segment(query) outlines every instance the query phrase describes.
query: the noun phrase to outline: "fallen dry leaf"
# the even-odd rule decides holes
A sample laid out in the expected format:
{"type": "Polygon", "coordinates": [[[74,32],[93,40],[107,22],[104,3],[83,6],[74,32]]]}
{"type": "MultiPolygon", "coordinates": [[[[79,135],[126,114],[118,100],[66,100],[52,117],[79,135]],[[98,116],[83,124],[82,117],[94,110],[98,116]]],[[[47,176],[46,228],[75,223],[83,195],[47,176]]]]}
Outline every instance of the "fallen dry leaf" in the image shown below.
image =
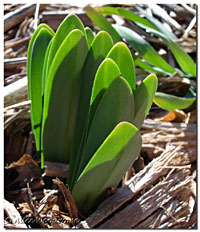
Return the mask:
{"type": "Polygon", "coordinates": [[[176,110],[174,111],[170,111],[165,115],[159,118],[156,118],[155,121],[159,121],[172,122],[172,121],[175,122],[185,122],[187,116],[184,111],[180,110],[176,110]]]}

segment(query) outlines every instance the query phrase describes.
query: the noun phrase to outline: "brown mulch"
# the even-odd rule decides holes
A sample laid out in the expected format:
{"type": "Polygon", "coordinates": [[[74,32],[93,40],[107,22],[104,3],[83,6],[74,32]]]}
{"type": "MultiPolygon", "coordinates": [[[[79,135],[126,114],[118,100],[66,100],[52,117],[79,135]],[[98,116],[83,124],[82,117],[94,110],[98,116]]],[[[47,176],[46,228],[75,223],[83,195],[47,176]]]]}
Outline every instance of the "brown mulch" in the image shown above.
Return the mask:
{"type": "MultiPolygon", "coordinates": [[[[150,112],[141,129],[143,141],[142,149],[138,157],[117,188],[109,191],[105,200],[88,218],[84,218],[78,211],[65,183],[67,178],[68,164],[46,162],[44,171],[40,169],[40,158],[35,151],[34,137],[31,130],[30,113],[30,102],[27,95],[26,60],[28,44],[34,30],[34,25],[41,23],[46,23],[55,30],[67,14],[72,12],[78,15],[85,26],[90,26],[94,31],[98,30],[89,19],[82,8],[66,4],[39,4],[39,13],[36,4],[4,4],[4,108],[4,228],[95,228],[101,228],[105,229],[112,228],[135,228],[140,229],[149,228],[153,229],[158,228],[196,228],[197,221],[196,176],[196,151],[196,104],[186,110],[168,112],[153,105],[150,112]],[[11,91],[13,85],[16,91],[11,91]]],[[[184,91],[188,86],[183,79],[175,74],[168,78],[160,77],[159,90],[171,93],[184,91]]],[[[178,44],[193,57],[196,57],[196,29],[192,28],[186,35],[177,29],[178,44]]],[[[174,18],[185,30],[194,16],[190,11],[179,4],[172,10],[175,14],[174,18]]],[[[139,78],[147,73],[136,67],[136,74],[139,78]]],[[[159,41],[148,38],[155,47],[160,47],[159,41]]],[[[164,9],[169,11],[172,5],[163,5],[164,9]]],[[[130,8],[133,6],[121,5],[130,8]]],[[[195,8],[191,3],[190,8],[195,8]]],[[[110,16],[109,20],[114,21],[110,16]]]]}

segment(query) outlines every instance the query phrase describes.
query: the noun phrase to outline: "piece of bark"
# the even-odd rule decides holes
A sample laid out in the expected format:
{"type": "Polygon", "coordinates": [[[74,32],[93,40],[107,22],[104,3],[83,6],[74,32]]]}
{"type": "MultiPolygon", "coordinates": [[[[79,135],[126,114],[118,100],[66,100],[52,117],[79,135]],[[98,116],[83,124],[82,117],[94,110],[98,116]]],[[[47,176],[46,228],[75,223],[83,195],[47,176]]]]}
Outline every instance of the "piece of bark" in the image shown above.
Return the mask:
{"type": "Polygon", "coordinates": [[[21,109],[10,117],[4,122],[4,130],[12,123],[18,119],[19,118],[25,118],[25,115],[27,115],[29,110],[29,109],[30,108],[26,107],[22,109],[21,109]]]}
{"type": "Polygon", "coordinates": [[[29,100],[25,101],[9,106],[4,108],[4,114],[7,110],[14,109],[18,109],[28,106],[30,107],[31,101],[29,100]]]}
{"type": "MultiPolygon", "coordinates": [[[[14,198],[14,200],[15,202],[21,204],[19,203],[23,203],[24,202],[24,198],[22,196],[22,189],[15,189],[17,190],[12,190],[6,191],[6,199],[12,202],[14,198]]],[[[42,199],[44,197],[44,193],[41,189],[40,191],[34,191],[33,194],[33,198],[38,201],[42,199]]]]}
{"type": "MultiPolygon", "coordinates": [[[[41,218],[46,218],[49,223],[48,223],[47,227],[52,229],[63,228],[61,229],[67,228],[71,228],[71,226],[73,223],[73,219],[69,217],[67,212],[65,213],[64,211],[60,210],[61,205],[60,204],[59,197],[63,195],[62,194],[59,190],[44,190],[44,194],[45,194],[44,198],[39,202],[39,205],[37,209],[38,213],[40,213],[41,218]]],[[[63,197],[62,199],[62,204],[63,202],[63,197]]]]}
{"type": "MultiPolygon", "coordinates": [[[[187,78],[181,77],[179,73],[175,72],[175,73],[167,77],[163,77],[159,78],[159,82],[158,91],[161,92],[162,92],[182,97],[187,93],[189,87],[192,86],[196,88],[196,82],[193,80],[187,78]]],[[[174,61],[171,53],[167,54],[169,55],[168,62],[173,64],[174,61]]]]}
{"type": "MultiPolygon", "coordinates": [[[[143,170],[138,173],[128,181],[122,187],[117,189],[115,193],[104,201],[97,209],[97,210],[84,221],[83,221],[75,228],[90,228],[97,227],[100,223],[108,218],[110,218],[112,214],[116,212],[119,208],[124,206],[132,199],[136,199],[138,195],[143,195],[147,190],[152,188],[153,184],[155,187],[163,178],[167,176],[170,170],[174,168],[181,171],[183,168],[187,171],[181,178],[186,174],[189,175],[190,171],[189,170],[190,166],[185,166],[181,163],[183,155],[180,152],[180,147],[175,148],[170,145],[160,156],[152,160],[143,170]]],[[[121,221],[123,225],[123,218],[127,216],[124,214],[120,221],[121,221]]]]}
{"type": "Polygon", "coordinates": [[[126,182],[137,173],[143,169],[144,169],[145,165],[144,163],[144,159],[139,155],[136,159],[133,164],[126,173],[124,178],[123,179],[122,183],[123,185],[125,181],[126,182]]]}
{"type": "Polygon", "coordinates": [[[14,27],[5,33],[4,34],[4,42],[5,42],[13,38],[15,35],[17,31],[17,27],[14,27]]]}
{"type": "Polygon", "coordinates": [[[31,37],[29,35],[28,37],[22,38],[17,38],[10,40],[6,41],[4,46],[4,50],[11,48],[19,47],[23,45],[27,45],[31,37]]]}
{"type": "Polygon", "coordinates": [[[9,12],[13,11],[23,5],[21,4],[16,4],[18,3],[14,4],[15,3],[11,4],[4,4],[3,10],[4,8],[4,13],[9,13],[9,12]]]}
{"type": "Polygon", "coordinates": [[[6,86],[16,81],[25,77],[26,75],[26,73],[24,73],[20,72],[22,73],[13,74],[10,76],[4,78],[4,86],[6,86]]]}
{"type": "Polygon", "coordinates": [[[197,12],[196,9],[194,9],[186,4],[181,4],[186,11],[195,16],[196,16],[197,12]]]}
{"type": "Polygon", "coordinates": [[[45,161],[45,176],[49,176],[61,178],[66,178],[68,173],[69,167],[69,165],[63,163],[59,163],[53,162],[45,161]]]}
{"type": "Polygon", "coordinates": [[[133,166],[135,173],[137,173],[142,170],[143,170],[145,166],[143,157],[139,156],[138,156],[135,161],[134,160],[133,166]]]}
{"type": "Polygon", "coordinates": [[[181,152],[184,157],[182,160],[183,164],[191,163],[196,160],[196,124],[175,123],[167,122],[156,122],[153,120],[147,119],[149,120],[145,120],[141,128],[142,140],[143,140],[142,149],[142,153],[145,153],[149,158],[151,160],[156,157],[157,157],[164,151],[167,144],[169,143],[175,146],[179,146],[181,144],[182,148],[181,152]]]}
{"type": "Polygon", "coordinates": [[[4,107],[18,103],[23,101],[28,100],[28,96],[27,81],[27,77],[25,77],[5,87],[4,88],[4,107]]]}
{"type": "Polygon", "coordinates": [[[134,201],[124,209],[118,213],[117,212],[114,216],[99,227],[97,228],[104,229],[109,229],[136,228],[137,224],[143,221],[154,212],[174,198],[175,195],[179,196],[182,194],[182,190],[185,186],[191,179],[190,177],[186,179],[189,173],[187,169],[176,170],[172,170],[164,180],[159,183],[143,195],[138,199],[134,201]]]}
{"type": "MultiPolygon", "coordinates": [[[[176,72],[175,73],[167,77],[161,77],[159,80],[159,90],[165,90],[166,93],[170,93],[171,90],[167,88],[170,86],[172,88],[176,88],[177,85],[179,89],[181,84],[182,85],[186,88],[189,88],[187,87],[192,86],[196,88],[196,82],[194,80],[190,79],[180,76],[180,74],[176,72]]],[[[194,45],[195,40],[194,38],[191,42],[190,40],[190,44],[192,43],[194,45]]],[[[180,41],[181,43],[181,40],[180,40],[176,42],[178,43],[180,41]]]]}
{"type": "Polygon", "coordinates": [[[44,197],[40,200],[39,205],[39,207],[37,209],[38,214],[43,210],[45,206],[51,204],[52,202],[52,198],[56,195],[58,194],[58,190],[51,190],[50,192],[46,193],[44,197]]]}
{"type": "Polygon", "coordinates": [[[74,8],[72,9],[52,11],[44,11],[41,13],[42,17],[41,22],[44,23],[48,24],[54,31],[56,30],[65,17],[71,13],[73,13],[77,15],[83,23],[85,27],[86,26],[90,27],[92,26],[92,22],[91,21],[88,17],[86,13],[81,9],[76,9],[74,8]]]}
{"type": "Polygon", "coordinates": [[[4,228],[8,228],[23,229],[27,228],[27,227],[18,211],[15,207],[14,204],[11,203],[4,199],[4,203],[3,201],[4,207],[4,212],[6,216],[4,223],[4,228]]]}
{"type": "Polygon", "coordinates": [[[73,220],[72,221],[74,225],[76,223],[79,222],[78,210],[74,200],[71,195],[69,191],[66,188],[63,182],[61,181],[57,178],[53,180],[53,183],[57,185],[58,185],[58,186],[62,193],[64,197],[67,210],[68,210],[70,216],[73,220]]]}
{"type": "Polygon", "coordinates": [[[193,17],[195,18],[193,18],[188,26],[185,31],[183,35],[183,38],[185,38],[189,37],[189,34],[192,29],[196,24],[196,19],[197,21],[196,16],[193,17]]]}
{"type": "Polygon", "coordinates": [[[156,228],[160,229],[177,228],[191,228],[192,223],[190,222],[193,220],[193,216],[195,212],[195,208],[196,196],[195,198],[191,195],[196,194],[192,191],[197,189],[196,188],[196,184],[193,180],[189,181],[190,177],[189,176],[186,180],[182,181],[182,185],[179,190],[179,192],[176,192],[177,197],[172,196],[172,198],[168,203],[163,206],[162,206],[146,219],[140,223],[136,226],[133,228],[142,229],[152,229],[156,228]]]}
{"type": "Polygon", "coordinates": [[[4,69],[11,69],[20,67],[25,66],[26,66],[26,64],[27,58],[25,57],[18,57],[20,58],[5,59],[4,62],[4,69]]]}
{"type": "MultiPolygon", "coordinates": [[[[8,30],[16,25],[17,25],[23,21],[26,17],[30,17],[30,16],[34,15],[36,6],[36,4],[26,4],[22,6],[16,9],[16,10],[5,15],[4,16],[4,32],[8,31],[8,30]]],[[[46,8],[49,4],[41,4],[40,7],[40,11],[46,8]]]]}
{"type": "Polygon", "coordinates": [[[185,221],[174,226],[173,228],[175,229],[179,228],[177,229],[184,228],[188,228],[197,229],[197,202],[196,200],[194,207],[194,208],[189,221],[185,221]]]}
{"type": "Polygon", "coordinates": [[[10,106],[4,108],[4,130],[14,123],[16,121],[20,119],[27,120],[27,119],[30,120],[30,105],[31,101],[29,99],[28,101],[24,101],[10,106]]]}
{"type": "Polygon", "coordinates": [[[32,18],[25,17],[25,18],[21,23],[18,28],[18,30],[15,36],[15,38],[21,38],[25,37],[27,30],[28,26],[32,20],[32,18]]]}
{"type": "Polygon", "coordinates": [[[21,156],[25,153],[27,140],[27,135],[31,128],[30,118],[29,120],[22,119],[18,119],[10,124],[8,126],[4,131],[4,164],[6,165],[16,161],[20,159],[21,156]]]}
{"type": "MultiPolygon", "coordinates": [[[[22,166],[28,164],[34,165],[35,167],[39,168],[38,164],[34,161],[30,155],[25,154],[16,162],[11,163],[7,168],[6,166],[6,169],[17,168],[22,166]]],[[[39,172],[38,171],[38,170],[39,169],[35,170],[35,173],[39,172]]],[[[39,177],[41,173],[38,173],[38,175],[39,177]]]]}
{"type": "Polygon", "coordinates": [[[196,11],[197,10],[193,9],[194,14],[187,10],[182,7],[181,5],[177,4],[164,4],[163,7],[167,9],[171,16],[173,12],[173,17],[177,22],[183,26],[183,22],[190,22],[192,19],[193,15],[197,14],[196,13],[196,11]]]}
{"type": "MultiPolygon", "coordinates": [[[[27,51],[27,47],[24,45],[15,51],[11,48],[7,49],[6,51],[6,53],[9,49],[13,50],[7,54],[7,55],[4,53],[5,54],[4,57],[8,57],[8,58],[4,60],[4,78],[7,79],[14,75],[19,74],[24,74],[25,77],[26,73],[26,57],[20,57],[22,53],[27,51]],[[11,55],[11,59],[10,57],[11,55]]],[[[4,85],[5,87],[5,84],[4,85]]]]}
{"type": "Polygon", "coordinates": [[[5,168],[6,177],[5,184],[6,182],[5,193],[9,193],[14,190],[19,190],[23,188],[25,188],[27,182],[29,182],[30,188],[31,186],[32,191],[37,191],[43,187],[44,183],[41,176],[41,170],[37,163],[33,160],[31,156],[25,154],[16,162],[11,163],[8,167],[5,168]]]}
{"type": "MultiPolygon", "coordinates": [[[[182,37],[176,41],[179,46],[187,53],[196,53],[197,49],[197,43],[196,45],[197,40],[196,38],[186,37],[182,37]]],[[[193,33],[194,30],[195,32],[195,29],[193,29],[187,33],[193,33]]]]}

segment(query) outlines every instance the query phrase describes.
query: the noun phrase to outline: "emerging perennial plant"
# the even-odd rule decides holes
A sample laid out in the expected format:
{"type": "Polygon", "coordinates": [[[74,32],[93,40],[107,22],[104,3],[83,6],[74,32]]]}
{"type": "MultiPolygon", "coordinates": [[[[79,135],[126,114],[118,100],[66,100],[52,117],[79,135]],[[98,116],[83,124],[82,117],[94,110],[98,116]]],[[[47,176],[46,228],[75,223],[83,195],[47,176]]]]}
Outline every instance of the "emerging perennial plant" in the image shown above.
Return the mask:
{"type": "Polygon", "coordinates": [[[85,28],[79,18],[73,14],[66,17],[55,33],[46,24],[41,24],[34,33],[29,44],[27,61],[28,93],[31,100],[31,115],[32,127],[35,138],[37,152],[41,152],[41,167],[44,168],[44,160],[59,162],[69,162],[70,166],[67,181],[73,197],[79,209],[83,214],[87,215],[100,203],[109,187],[118,185],[122,177],[136,158],[141,148],[141,136],[139,130],[151,106],[157,87],[157,77],[153,74],[149,75],[136,89],[135,80],[135,70],[132,56],[127,46],[122,41],[114,44],[109,34],[103,31],[94,36],[90,28],[85,28]]]}

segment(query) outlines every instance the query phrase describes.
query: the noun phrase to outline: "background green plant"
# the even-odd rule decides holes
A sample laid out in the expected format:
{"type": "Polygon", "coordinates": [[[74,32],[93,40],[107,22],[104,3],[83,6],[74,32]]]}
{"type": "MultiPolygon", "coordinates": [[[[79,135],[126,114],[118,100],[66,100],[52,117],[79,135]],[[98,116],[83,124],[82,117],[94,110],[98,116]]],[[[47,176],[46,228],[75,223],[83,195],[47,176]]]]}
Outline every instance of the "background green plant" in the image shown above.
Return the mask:
{"type": "MultiPolygon", "coordinates": [[[[159,20],[152,16],[147,14],[141,7],[136,4],[135,7],[138,11],[138,12],[143,13],[144,17],[142,17],[135,13],[135,12],[118,7],[100,7],[94,8],[88,5],[85,10],[90,19],[102,30],[107,31],[111,36],[115,42],[117,42],[123,39],[129,44],[131,45],[134,51],[138,52],[138,55],[133,54],[134,60],[136,65],[141,68],[161,75],[169,76],[177,72],[182,76],[189,78],[196,78],[196,65],[189,55],[175,42],[177,38],[175,34],[167,29],[159,20]],[[144,38],[133,30],[125,26],[119,25],[117,24],[111,25],[103,15],[118,15],[124,17],[125,19],[135,23],[139,27],[146,31],[147,33],[152,34],[162,40],[172,53],[180,68],[176,68],[169,65],[144,38]]],[[[157,92],[154,101],[157,105],[167,110],[184,109],[189,107],[195,102],[196,98],[196,92],[191,86],[188,90],[184,97],[179,97],[164,93],[157,92]]]]}
{"type": "Polygon", "coordinates": [[[66,17],[55,33],[47,25],[41,24],[34,33],[29,44],[27,62],[27,66],[29,97],[31,101],[31,118],[33,131],[35,138],[37,151],[41,154],[41,165],[43,169],[45,160],[57,162],[69,162],[70,166],[67,181],[71,192],[79,209],[83,214],[88,215],[101,201],[105,196],[107,188],[118,185],[122,177],[138,155],[141,148],[141,136],[139,130],[151,106],[157,87],[157,77],[153,74],[149,75],[136,89],[134,64],[132,54],[124,42],[115,43],[107,32],[101,31],[95,37],[90,28],[85,28],[79,18],[73,14],[66,17]]]}

